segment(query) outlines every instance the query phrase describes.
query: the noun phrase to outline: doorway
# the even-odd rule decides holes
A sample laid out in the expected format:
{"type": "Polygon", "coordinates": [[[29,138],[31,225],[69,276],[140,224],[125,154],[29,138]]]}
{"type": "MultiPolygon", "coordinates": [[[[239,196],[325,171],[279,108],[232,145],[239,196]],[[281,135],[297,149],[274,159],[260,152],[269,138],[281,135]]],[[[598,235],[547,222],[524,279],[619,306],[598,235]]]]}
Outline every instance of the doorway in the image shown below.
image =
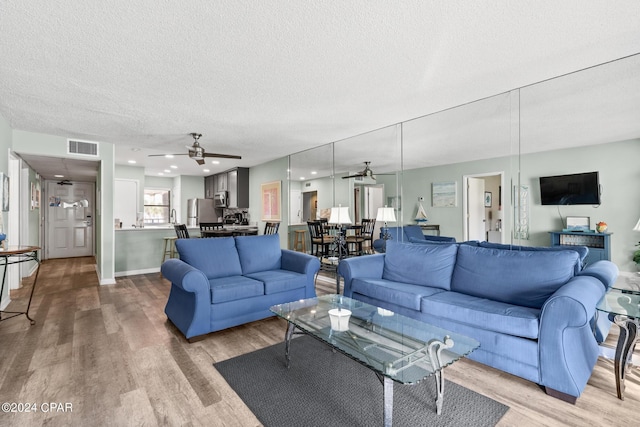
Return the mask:
{"type": "Polygon", "coordinates": [[[312,191],[308,192],[303,192],[303,221],[316,220],[317,218],[317,202],[318,198],[317,191],[312,191]]]}
{"type": "Polygon", "coordinates": [[[502,207],[502,189],[504,185],[504,172],[468,175],[463,176],[463,210],[464,214],[463,229],[463,240],[489,241],[495,243],[504,243],[504,237],[502,231],[503,214],[502,207]]]}
{"type": "Polygon", "coordinates": [[[94,256],[94,208],[95,192],[94,183],[88,182],[69,182],[63,185],[54,181],[45,181],[47,204],[46,226],[45,235],[45,248],[46,258],[60,258],[90,256],[94,256]]]}

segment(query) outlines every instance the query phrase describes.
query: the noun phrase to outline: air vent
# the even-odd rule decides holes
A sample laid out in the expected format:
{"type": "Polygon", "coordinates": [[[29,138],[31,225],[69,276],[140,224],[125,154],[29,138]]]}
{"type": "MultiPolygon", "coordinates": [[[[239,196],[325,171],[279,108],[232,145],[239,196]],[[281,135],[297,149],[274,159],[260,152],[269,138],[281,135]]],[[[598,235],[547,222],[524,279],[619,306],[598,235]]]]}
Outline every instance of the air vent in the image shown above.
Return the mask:
{"type": "Polygon", "coordinates": [[[75,140],[68,139],[68,154],[77,154],[98,157],[98,143],[96,142],[85,141],[75,140]]]}

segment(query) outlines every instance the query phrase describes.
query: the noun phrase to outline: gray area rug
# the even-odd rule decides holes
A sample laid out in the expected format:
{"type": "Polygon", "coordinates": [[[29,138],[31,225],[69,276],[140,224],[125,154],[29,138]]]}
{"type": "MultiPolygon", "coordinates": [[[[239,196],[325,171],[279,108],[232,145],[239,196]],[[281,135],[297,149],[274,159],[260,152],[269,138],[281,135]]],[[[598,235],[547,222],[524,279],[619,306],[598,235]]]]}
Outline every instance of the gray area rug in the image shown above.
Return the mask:
{"type": "MultiPolygon", "coordinates": [[[[372,371],[310,337],[305,336],[291,340],[291,367],[287,370],[284,353],[284,343],[279,344],[215,364],[216,368],[261,422],[267,427],[274,426],[374,426],[383,424],[383,401],[382,384],[372,371]]],[[[394,405],[393,416],[394,426],[494,426],[510,408],[502,404],[447,380],[445,368],[445,382],[443,410],[441,415],[436,415],[435,398],[435,380],[431,377],[416,385],[402,385],[394,382],[394,405]]]]}

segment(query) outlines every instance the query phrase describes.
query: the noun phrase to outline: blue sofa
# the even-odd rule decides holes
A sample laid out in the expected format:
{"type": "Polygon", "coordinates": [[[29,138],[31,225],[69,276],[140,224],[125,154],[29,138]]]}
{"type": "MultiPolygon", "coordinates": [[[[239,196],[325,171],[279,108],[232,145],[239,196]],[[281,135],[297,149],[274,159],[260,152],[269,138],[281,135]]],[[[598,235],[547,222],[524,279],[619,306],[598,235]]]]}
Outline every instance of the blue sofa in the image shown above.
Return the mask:
{"type": "Polygon", "coordinates": [[[316,296],[314,277],[320,266],[318,259],[310,255],[280,248],[279,235],[269,235],[190,239],[178,239],[175,244],[181,259],[168,259],[161,266],[162,275],[171,282],[171,290],[165,309],[166,315],[187,339],[272,316],[268,308],[273,305],[316,296]]]}
{"type": "Polygon", "coordinates": [[[581,270],[578,266],[581,262],[578,250],[512,250],[482,247],[476,242],[471,244],[458,243],[409,244],[389,241],[386,253],[341,260],[338,270],[344,279],[344,295],[477,339],[482,345],[468,356],[474,360],[542,385],[548,394],[573,403],[585,387],[600,352],[590,322],[594,316],[596,304],[616,279],[619,269],[610,261],[600,261],[581,270]]]}
{"type": "Polygon", "coordinates": [[[380,239],[375,240],[373,243],[374,250],[380,253],[385,251],[385,243],[383,236],[386,231],[389,235],[389,239],[398,242],[411,243],[434,242],[448,242],[446,243],[456,242],[455,238],[451,237],[431,235],[424,235],[419,225],[404,225],[406,226],[386,227],[381,227],[380,232],[380,239]]]}

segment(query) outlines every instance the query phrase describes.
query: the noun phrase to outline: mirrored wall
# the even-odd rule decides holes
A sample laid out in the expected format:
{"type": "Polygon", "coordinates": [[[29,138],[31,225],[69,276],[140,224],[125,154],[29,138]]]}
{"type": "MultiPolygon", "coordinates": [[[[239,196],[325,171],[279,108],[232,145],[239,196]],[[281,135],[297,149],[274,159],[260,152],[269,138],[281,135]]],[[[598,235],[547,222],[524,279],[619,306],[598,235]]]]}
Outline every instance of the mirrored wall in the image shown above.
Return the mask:
{"type": "Polygon", "coordinates": [[[486,240],[504,244],[550,245],[550,232],[565,229],[567,217],[588,217],[592,228],[600,221],[606,222],[613,233],[612,258],[622,269],[632,270],[630,255],[639,238],[630,231],[640,216],[640,196],[634,184],[640,183],[640,68],[640,55],[635,55],[456,107],[332,143],[290,156],[290,224],[304,226],[307,220],[326,216],[332,206],[349,206],[352,222],[375,217],[377,208],[385,205],[395,207],[396,225],[414,224],[420,206],[426,213],[428,225],[437,226],[441,235],[454,237],[458,240],[486,240]],[[598,170],[602,194],[600,205],[547,206],[541,204],[539,177],[598,170]]]}

